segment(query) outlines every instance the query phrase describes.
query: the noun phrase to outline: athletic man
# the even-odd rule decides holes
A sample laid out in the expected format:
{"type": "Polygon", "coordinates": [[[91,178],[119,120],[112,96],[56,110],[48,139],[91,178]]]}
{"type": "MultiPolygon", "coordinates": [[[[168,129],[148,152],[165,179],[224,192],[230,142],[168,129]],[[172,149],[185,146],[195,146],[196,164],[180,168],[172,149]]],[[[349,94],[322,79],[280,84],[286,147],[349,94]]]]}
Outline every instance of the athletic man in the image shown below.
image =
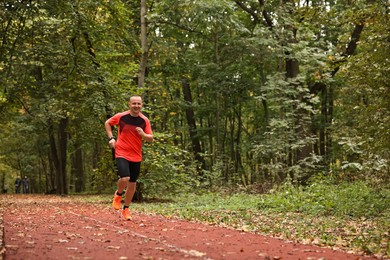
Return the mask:
{"type": "Polygon", "coordinates": [[[142,157],[142,141],[153,142],[153,134],[149,119],[140,112],[143,104],[141,96],[132,96],[129,101],[129,110],[124,112],[118,113],[108,119],[105,123],[105,128],[109,141],[109,146],[115,150],[115,157],[119,175],[120,177],[117,183],[117,189],[114,195],[112,204],[115,210],[119,210],[121,206],[122,195],[125,190],[125,198],[122,213],[123,217],[127,220],[131,220],[131,214],[129,210],[129,206],[136,189],[136,182],[139,176],[142,157]],[[118,134],[116,141],[113,135],[112,128],[115,124],[118,126],[118,134]]]}

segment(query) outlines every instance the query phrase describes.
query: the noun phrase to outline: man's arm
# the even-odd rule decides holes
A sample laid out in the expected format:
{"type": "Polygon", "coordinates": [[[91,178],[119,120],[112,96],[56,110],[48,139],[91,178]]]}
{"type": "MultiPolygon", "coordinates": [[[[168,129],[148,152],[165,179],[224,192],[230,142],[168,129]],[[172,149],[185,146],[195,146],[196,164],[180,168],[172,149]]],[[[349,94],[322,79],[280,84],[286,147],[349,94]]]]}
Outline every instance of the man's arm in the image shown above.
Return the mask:
{"type": "Polygon", "coordinates": [[[112,131],[112,127],[109,122],[109,120],[106,120],[104,126],[105,126],[106,134],[107,132],[107,137],[109,138],[113,137],[112,131]]]}
{"type": "Polygon", "coordinates": [[[153,134],[146,134],[141,127],[137,127],[136,129],[139,135],[141,135],[146,142],[152,142],[153,140],[153,134]]]}
{"type": "Polygon", "coordinates": [[[116,143],[114,136],[113,138],[112,127],[109,122],[109,118],[107,121],[106,119],[104,126],[105,124],[105,128],[107,136],[109,139],[109,145],[110,147],[115,149],[115,141],[116,143]]]}

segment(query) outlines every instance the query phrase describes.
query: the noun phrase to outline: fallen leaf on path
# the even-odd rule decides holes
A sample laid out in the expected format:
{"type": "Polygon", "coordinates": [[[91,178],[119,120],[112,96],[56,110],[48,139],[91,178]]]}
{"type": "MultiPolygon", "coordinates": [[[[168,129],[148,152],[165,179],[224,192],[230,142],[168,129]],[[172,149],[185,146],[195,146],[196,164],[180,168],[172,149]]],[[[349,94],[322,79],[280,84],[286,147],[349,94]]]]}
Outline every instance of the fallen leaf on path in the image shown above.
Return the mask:
{"type": "Polygon", "coordinates": [[[190,250],[189,252],[192,256],[201,257],[207,254],[205,253],[194,250],[190,250]]]}
{"type": "Polygon", "coordinates": [[[119,250],[120,248],[120,246],[108,246],[107,249],[110,250],[119,250]]]}

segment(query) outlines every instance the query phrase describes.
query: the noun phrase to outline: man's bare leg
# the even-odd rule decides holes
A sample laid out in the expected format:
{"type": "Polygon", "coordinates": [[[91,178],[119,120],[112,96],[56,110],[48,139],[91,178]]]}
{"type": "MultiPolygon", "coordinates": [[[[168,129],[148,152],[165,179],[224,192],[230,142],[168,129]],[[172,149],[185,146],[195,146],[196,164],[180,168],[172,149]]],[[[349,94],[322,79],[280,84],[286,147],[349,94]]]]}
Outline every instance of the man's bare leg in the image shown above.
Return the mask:
{"type": "Polygon", "coordinates": [[[122,194],[123,190],[126,189],[127,186],[129,182],[130,178],[131,177],[123,177],[125,178],[120,178],[117,183],[117,192],[120,194],[122,194]]]}
{"type": "Polygon", "coordinates": [[[127,185],[127,189],[126,189],[124,205],[127,206],[129,206],[131,202],[135,192],[136,188],[136,182],[128,182],[127,185]]]}

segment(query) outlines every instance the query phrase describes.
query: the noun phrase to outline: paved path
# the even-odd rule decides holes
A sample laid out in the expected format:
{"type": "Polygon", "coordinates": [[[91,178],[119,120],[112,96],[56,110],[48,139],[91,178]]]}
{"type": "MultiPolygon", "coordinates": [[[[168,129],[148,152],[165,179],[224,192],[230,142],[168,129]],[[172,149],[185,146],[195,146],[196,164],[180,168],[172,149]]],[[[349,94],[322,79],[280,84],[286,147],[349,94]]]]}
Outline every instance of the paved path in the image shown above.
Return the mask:
{"type": "Polygon", "coordinates": [[[1,210],[0,224],[4,227],[4,231],[0,235],[3,259],[9,260],[22,259],[159,259],[290,259],[374,259],[318,247],[287,242],[268,237],[230,229],[150,215],[134,212],[132,221],[124,221],[110,205],[103,204],[79,203],[72,201],[71,197],[64,198],[56,196],[39,195],[3,195],[0,200],[1,210]]]}

